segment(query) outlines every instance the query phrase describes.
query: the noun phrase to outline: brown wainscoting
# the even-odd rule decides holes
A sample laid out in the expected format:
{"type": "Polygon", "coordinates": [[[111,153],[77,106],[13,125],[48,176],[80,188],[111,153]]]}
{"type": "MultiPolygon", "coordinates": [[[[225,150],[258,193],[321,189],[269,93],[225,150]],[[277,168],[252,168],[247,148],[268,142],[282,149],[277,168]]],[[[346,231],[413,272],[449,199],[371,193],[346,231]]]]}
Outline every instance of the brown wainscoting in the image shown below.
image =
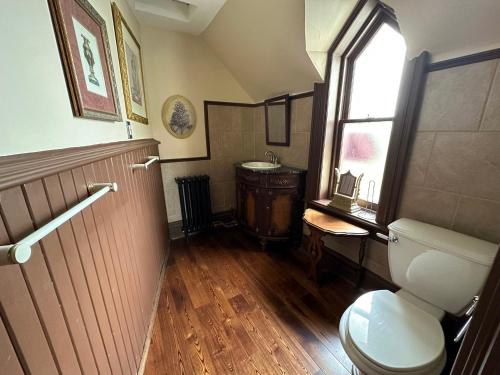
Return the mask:
{"type": "Polygon", "coordinates": [[[141,140],[4,157],[0,158],[0,244],[5,245],[16,242],[88,196],[87,184],[97,182],[118,182],[118,191],[106,195],[45,237],[33,247],[31,259],[23,265],[0,266],[0,343],[3,353],[0,357],[0,374],[106,373],[135,374],[139,368],[163,263],[168,243],[168,235],[163,188],[159,164],[154,164],[146,171],[140,170],[133,172],[129,165],[143,162],[151,155],[158,155],[157,140],[141,140]]]}

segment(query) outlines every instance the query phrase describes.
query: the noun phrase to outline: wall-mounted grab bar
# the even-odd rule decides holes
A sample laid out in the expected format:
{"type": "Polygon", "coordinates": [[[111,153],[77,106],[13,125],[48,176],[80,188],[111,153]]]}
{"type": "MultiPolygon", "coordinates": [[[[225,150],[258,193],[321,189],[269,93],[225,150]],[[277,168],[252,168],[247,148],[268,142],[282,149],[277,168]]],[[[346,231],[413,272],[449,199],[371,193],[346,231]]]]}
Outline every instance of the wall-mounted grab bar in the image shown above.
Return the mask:
{"type": "Polygon", "coordinates": [[[155,162],[160,160],[159,156],[148,156],[148,160],[146,163],[140,164],[132,164],[131,166],[133,170],[138,169],[143,169],[147,170],[149,166],[155,162]]]}
{"type": "Polygon", "coordinates": [[[91,195],[51,221],[18,242],[14,244],[0,246],[0,265],[19,264],[24,263],[29,260],[31,253],[31,247],[40,240],[87,207],[110,191],[115,192],[119,189],[116,183],[96,183],[88,185],[88,189],[91,195]]]}

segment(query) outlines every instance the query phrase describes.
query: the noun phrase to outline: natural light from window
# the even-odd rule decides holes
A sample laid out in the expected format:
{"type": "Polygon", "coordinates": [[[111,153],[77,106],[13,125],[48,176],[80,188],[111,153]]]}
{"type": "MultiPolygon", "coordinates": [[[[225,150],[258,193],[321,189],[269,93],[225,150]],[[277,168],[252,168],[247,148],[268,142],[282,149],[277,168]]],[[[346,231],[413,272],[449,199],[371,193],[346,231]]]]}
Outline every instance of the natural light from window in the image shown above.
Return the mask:
{"type": "Polygon", "coordinates": [[[361,181],[359,198],[377,204],[379,200],[383,176],[391,133],[400,83],[405,60],[406,46],[403,38],[397,31],[387,24],[383,24],[374,35],[354,62],[353,77],[348,117],[344,119],[339,164],[341,174],[349,170],[356,176],[363,173],[364,175],[361,181]],[[368,195],[369,181],[374,181],[375,188],[368,195]],[[368,121],[349,122],[350,119],[368,119],[368,121]],[[372,121],[383,117],[386,121],[372,121]]]}
{"type": "Polygon", "coordinates": [[[353,119],[370,118],[393,117],[403,68],[405,60],[406,45],[402,36],[389,25],[383,24],[355,62],[350,109],[348,118],[353,119]]]}

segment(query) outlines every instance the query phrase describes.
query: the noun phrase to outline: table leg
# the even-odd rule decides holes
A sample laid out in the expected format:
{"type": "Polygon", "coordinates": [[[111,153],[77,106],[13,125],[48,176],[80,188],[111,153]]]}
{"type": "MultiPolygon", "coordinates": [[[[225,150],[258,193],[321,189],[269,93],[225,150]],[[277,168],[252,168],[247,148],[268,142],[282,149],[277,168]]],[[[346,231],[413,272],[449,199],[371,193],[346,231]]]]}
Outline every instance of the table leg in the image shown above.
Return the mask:
{"type": "Polygon", "coordinates": [[[363,262],[364,260],[366,247],[367,237],[362,237],[360,241],[360,246],[359,250],[358,263],[357,280],[356,287],[360,287],[362,279],[363,273],[363,262]]]}
{"type": "Polygon", "coordinates": [[[310,232],[308,248],[308,252],[310,256],[310,266],[308,274],[308,277],[313,279],[316,283],[318,281],[317,276],[317,263],[321,260],[323,253],[323,247],[324,243],[321,239],[324,233],[320,231],[315,228],[309,226],[310,232]]]}

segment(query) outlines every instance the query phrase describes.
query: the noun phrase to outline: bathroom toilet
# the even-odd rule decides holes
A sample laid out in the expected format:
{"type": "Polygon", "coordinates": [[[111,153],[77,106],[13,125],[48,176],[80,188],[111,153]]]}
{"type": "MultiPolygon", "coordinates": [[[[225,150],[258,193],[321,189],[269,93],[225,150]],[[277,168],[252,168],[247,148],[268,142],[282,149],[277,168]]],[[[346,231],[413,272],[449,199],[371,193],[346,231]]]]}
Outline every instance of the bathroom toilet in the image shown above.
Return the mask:
{"type": "Polygon", "coordinates": [[[389,241],[388,250],[390,271],[393,282],[402,288],[396,294],[386,290],[371,291],[358,298],[343,314],[339,327],[342,345],[353,363],[353,374],[371,374],[391,375],[395,374],[428,375],[440,374],[446,362],[445,340],[440,321],[446,312],[456,315],[461,315],[474,296],[479,294],[488,274],[497,251],[497,245],[452,231],[409,219],[399,219],[389,225],[389,241]]]}

